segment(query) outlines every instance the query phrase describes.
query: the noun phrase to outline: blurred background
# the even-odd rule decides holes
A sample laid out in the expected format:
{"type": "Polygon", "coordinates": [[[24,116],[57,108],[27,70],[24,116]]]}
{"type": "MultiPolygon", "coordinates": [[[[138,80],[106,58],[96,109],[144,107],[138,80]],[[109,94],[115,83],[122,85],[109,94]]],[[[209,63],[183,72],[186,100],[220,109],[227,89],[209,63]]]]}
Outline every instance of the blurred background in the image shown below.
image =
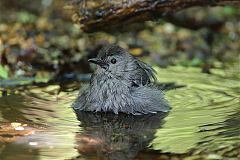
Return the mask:
{"type": "MultiPolygon", "coordinates": [[[[44,0],[34,1],[30,3],[26,0],[17,1],[11,0],[1,0],[0,5],[0,79],[13,79],[25,77],[31,77],[33,81],[42,82],[72,80],[79,80],[79,74],[92,72],[91,68],[86,59],[96,56],[101,46],[107,43],[116,43],[129,50],[131,54],[141,58],[149,63],[162,67],[174,66],[199,67],[205,73],[211,73],[211,68],[220,68],[222,69],[231,68],[233,72],[239,69],[240,36],[240,23],[239,21],[240,13],[239,9],[228,6],[222,7],[196,7],[178,12],[173,16],[169,16],[153,21],[149,21],[138,24],[117,28],[113,28],[110,32],[98,31],[89,34],[82,31],[79,25],[73,23],[72,18],[74,18],[73,10],[64,0],[44,0]]],[[[82,6],[77,11],[86,13],[86,7],[82,6]]],[[[77,1],[83,6],[84,1],[77,1]]],[[[235,76],[239,76],[236,72],[235,76]]]]}

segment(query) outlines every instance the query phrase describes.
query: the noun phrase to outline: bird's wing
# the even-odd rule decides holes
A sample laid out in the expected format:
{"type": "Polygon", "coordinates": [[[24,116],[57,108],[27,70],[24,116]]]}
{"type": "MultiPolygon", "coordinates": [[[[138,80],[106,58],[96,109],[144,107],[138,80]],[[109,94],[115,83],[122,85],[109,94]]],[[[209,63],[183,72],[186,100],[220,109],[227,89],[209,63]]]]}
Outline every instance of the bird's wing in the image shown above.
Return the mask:
{"type": "Polygon", "coordinates": [[[155,75],[156,71],[149,65],[141,61],[137,61],[140,67],[146,72],[149,79],[155,81],[156,80],[156,76],[155,75]]]}
{"type": "Polygon", "coordinates": [[[142,86],[138,88],[134,88],[134,89],[131,94],[133,101],[133,114],[144,114],[162,112],[168,112],[170,109],[170,107],[168,103],[164,98],[164,95],[162,91],[157,88],[153,86],[149,86],[142,86]]]}

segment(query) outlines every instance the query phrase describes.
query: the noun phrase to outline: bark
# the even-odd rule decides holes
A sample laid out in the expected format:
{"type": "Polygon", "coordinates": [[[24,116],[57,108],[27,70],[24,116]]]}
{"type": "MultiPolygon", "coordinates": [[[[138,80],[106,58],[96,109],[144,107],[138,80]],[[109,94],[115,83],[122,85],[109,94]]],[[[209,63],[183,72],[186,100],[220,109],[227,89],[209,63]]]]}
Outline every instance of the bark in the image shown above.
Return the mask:
{"type": "Polygon", "coordinates": [[[83,31],[88,32],[92,32],[104,30],[109,30],[109,29],[127,25],[132,23],[139,22],[143,22],[149,20],[153,20],[165,17],[170,15],[178,11],[188,8],[198,6],[220,6],[231,5],[236,7],[240,7],[240,0],[127,0],[129,1],[123,0],[117,0],[113,1],[109,0],[94,0],[90,1],[78,0],[72,0],[72,6],[76,14],[72,17],[76,23],[80,24],[83,31]]]}

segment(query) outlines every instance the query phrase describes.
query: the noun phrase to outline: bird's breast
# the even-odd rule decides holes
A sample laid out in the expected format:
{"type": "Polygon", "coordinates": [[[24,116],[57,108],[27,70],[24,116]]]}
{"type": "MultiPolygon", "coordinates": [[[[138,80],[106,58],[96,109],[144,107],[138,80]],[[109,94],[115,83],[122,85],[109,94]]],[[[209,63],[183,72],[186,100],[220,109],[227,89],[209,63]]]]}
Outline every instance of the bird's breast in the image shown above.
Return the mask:
{"type": "Polygon", "coordinates": [[[125,82],[114,78],[110,78],[103,80],[100,84],[100,85],[102,93],[104,96],[104,97],[108,99],[109,98],[113,96],[115,97],[121,94],[122,94],[127,91],[127,88],[125,82]]]}
{"type": "Polygon", "coordinates": [[[121,107],[125,106],[125,103],[126,99],[129,95],[129,89],[126,81],[117,79],[118,78],[110,77],[102,77],[99,79],[101,77],[95,77],[97,78],[94,78],[91,84],[91,88],[89,97],[89,101],[90,101],[92,105],[94,102],[95,106],[97,106],[101,107],[101,110],[106,111],[112,110],[113,112],[118,111],[121,107]]]}

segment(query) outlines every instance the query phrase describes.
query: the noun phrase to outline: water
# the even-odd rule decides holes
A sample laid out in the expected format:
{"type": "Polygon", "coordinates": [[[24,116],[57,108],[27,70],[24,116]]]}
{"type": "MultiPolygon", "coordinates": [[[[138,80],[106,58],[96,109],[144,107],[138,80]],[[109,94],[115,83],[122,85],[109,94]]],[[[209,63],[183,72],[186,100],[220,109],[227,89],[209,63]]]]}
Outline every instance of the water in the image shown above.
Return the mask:
{"type": "Polygon", "coordinates": [[[0,159],[6,160],[11,159],[25,160],[74,159],[137,159],[153,159],[171,157],[195,157],[216,158],[220,159],[225,157],[235,159],[239,159],[240,137],[240,82],[238,76],[234,76],[237,71],[230,75],[228,71],[218,70],[214,70],[212,75],[200,73],[199,69],[175,67],[165,69],[156,68],[158,73],[158,77],[161,82],[173,82],[183,87],[170,90],[166,92],[166,97],[173,108],[170,113],[134,117],[121,114],[118,116],[110,114],[101,114],[83,113],[75,114],[70,106],[77,95],[77,91],[67,92],[62,92],[57,95],[58,90],[58,86],[49,86],[41,88],[33,87],[29,89],[15,91],[17,93],[0,98],[0,159]],[[24,132],[13,130],[3,131],[3,126],[9,125],[14,122],[28,125],[23,126],[24,130],[29,130],[35,133],[24,136],[16,133],[24,132]]]}

